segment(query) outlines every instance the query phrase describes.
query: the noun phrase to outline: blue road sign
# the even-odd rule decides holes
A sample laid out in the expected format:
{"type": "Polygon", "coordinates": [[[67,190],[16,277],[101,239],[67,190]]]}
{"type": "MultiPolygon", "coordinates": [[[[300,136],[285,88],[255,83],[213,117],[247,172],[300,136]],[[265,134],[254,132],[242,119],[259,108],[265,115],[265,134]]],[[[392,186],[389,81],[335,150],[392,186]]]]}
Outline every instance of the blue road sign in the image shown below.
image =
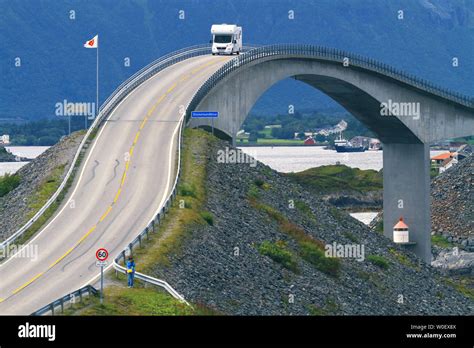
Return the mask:
{"type": "Polygon", "coordinates": [[[218,112],[204,111],[192,111],[191,116],[193,118],[217,118],[219,113],[218,112]]]}

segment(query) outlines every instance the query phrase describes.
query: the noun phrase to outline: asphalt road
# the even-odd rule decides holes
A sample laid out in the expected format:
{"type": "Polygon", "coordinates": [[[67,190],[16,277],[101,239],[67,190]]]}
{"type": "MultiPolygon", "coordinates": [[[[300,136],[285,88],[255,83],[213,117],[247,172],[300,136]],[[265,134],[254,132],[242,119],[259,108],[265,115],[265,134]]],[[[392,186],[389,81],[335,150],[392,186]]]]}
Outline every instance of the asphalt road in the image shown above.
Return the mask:
{"type": "Polygon", "coordinates": [[[151,220],[169,193],[175,177],[178,128],[182,111],[205,80],[231,57],[214,57],[210,55],[191,58],[167,68],[137,88],[115,109],[90,146],[67,199],[50,222],[28,243],[38,248],[37,258],[27,257],[13,257],[0,265],[0,314],[29,314],[59,297],[97,280],[100,270],[95,264],[95,253],[98,248],[105,247],[110,251],[109,263],[151,220]]]}

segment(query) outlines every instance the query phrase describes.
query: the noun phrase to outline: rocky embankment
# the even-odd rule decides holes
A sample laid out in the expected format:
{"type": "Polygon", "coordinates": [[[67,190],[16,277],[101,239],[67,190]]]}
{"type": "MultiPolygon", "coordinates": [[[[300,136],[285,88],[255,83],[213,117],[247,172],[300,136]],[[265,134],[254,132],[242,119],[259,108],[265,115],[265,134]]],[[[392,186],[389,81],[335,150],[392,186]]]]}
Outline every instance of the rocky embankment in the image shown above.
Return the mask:
{"type": "MultiPolygon", "coordinates": [[[[432,224],[431,228],[435,241],[432,246],[433,260],[433,266],[437,267],[451,275],[474,275],[474,195],[473,191],[474,165],[474,156],[471,155],[446,171],[435,177],[431,183],[431,204],[432,224]],[[437,237],[441,237],[442,243],[436,243],[437,237]]],[[[381,212],[370,224],[374,230],[384,217],[381,212]]]]}
{"type": "Polygon", "coordinates": [[[208,223],[194,222],[188,226],[187,235],[179,249],[170,256],[168,265],[155,266],[152,275],[166,280],[189,301],[206,305],[226,314],[243,315],[398,315],[406,314],[465,315],[474,313],[473,302],[445,283],[441,275],[431,267],[340,210],[309,193],[304,188],[259,162],[254,168],[250,164],[217,163],[218,151],[226,149],[228,143],[212,140],[204,151],[190,141],[186,144],[193,150],[195,161],[205,161],[207,168],[207,201],[205,208],[213,218],[207,218],[208,223]],[[328,258],[324,256],[324,247],[335,243],[347,248],[351,246],[360,247],[359,261],[353,257],[328,258]]]}
{"type": "Polygon", "coordinates": [[[31,199],[45,182],[51,179],[52,175],[60,171],[60,180],[64,177],[83,137],[83,132],[76,132],[67,137],[64,137],[61,141],[21,168],[17,173],[21,177],[20,185],[4,196],[0,198],[0,241],[3,241],[21,227],[35,211],[35,208],[31,206],[31,199]]]}
{"type": "Polygon", "coordinates": [[[24,161],[30,161],[30,159],[22,157],[19,157],[14,155],[8,151],[7,151],[5,147],[1,146],[0,147],[0,162],[5,162],[24,161]]]}
{"type": "Polygon", "coordinates": [[[458,164],[434,178],[431,183],[431,190],[432,202],[431,206],[432,220],[432,233],[444,236],[450,242],[458,243],[466,247],[467,250],[474,251],[474,193],[473,189],[474,171],[474,157],[472,155],[462,160],[458,164]]]}

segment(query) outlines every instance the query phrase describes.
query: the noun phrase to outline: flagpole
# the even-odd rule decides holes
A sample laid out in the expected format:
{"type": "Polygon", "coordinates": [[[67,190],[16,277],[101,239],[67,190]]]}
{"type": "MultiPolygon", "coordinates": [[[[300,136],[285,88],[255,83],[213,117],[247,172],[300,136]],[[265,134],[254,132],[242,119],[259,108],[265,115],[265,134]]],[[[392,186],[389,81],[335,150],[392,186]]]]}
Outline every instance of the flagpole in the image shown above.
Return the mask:
{"type": "Polygon", "coordinates": [[[96,117],[98,116],[99,112],[99,40],[97,37],[97,43],[96,62],[96,117]]]}

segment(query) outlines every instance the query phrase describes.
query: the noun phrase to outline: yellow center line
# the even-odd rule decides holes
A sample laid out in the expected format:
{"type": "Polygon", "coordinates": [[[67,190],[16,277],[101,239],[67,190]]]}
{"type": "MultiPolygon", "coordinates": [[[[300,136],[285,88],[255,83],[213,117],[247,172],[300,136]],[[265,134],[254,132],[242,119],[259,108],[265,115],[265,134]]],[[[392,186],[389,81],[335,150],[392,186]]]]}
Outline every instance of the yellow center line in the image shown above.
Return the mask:
{"type": "Polygon", "coordinates": [[[81,238],[78,242],[73,248],[74,248],[81,243],[96,229],[97,225],[93,225],[95,226],[91,227],[89,231],[82,237],[81,238]]]}
{"type": "Polygon", "coordinates": [[[133,144],[136,144],[138,140],[140,133],[140,132],[139,130],[136,134],[133,144]]]}
{"type": "Polygon", "coordinates": [[[127,172],[125,171],[123,174],[121,182],[121,185],[119,186],[123,187],[127,172]]]}
{"type": "MultiPolygon", "coordinates": [[[[130,149],[129,154],[129,160],[127,161],[125,169],[122,177],[121,184],[115,196],[112,204],[115,204],[118,200],[121,194],[124,183],[134,149],[135,144],[137,143],[140,133],[147,121],[149,116],[152,114],[156,107],[156,106],[160,104],[166,96],[164,93],[148,112],[148,114],[143,120],[140,126],[140,130],[136,134],[133,144],[130,149]]],[[[93,232],[97,228],[97,224],[90,228],[88,232],[72,247],[64,254],[49,266],[48,270],[53,267],[67,256],[93,232]]],[[[220,61],[226,60],[225,58],[223,59],[214,61],[204,64],[198,68],[193,70],[191,74],[187,74],[180,79],[179,82],[182,82],[188,79],[192,75],[208,66],[215,64],[220,61]]],[[[42,276],[45,272],[41,272],[20,287],[13,291],[14,295],[35,281],[42,276]]],[[[99,222],[102,222],[108,215],[112,209],[112,205],[110,205],[100,219],[99,222]]],[[[175,82],[166,92],[169,93],[177,86],[178,82],[175,82]]],[[[2,302],[6,299],[0,298],[0,302],[2,302]]]]}
{"type": "Polygon", "coordinates": [[[112,209],[112,206],[109,206],[105,213],[104,213],[100,219],[100,223],[101,222],[105,219],[112,209]]]}
{"type": "Polygon", "coordinates": [[[159,105],[163,100],[166,96],[166,94],[165,94],[161,96],[158,100],[156,104],[157,105],[159,105]]]}
{"type": "Polygon", "coordinates": [[[71,247],[68,251],[59,258],[54,262],[50,265],[48,269],[52,268],[54,266],[67,256],[69,253],[73,251],[74,247],[71,247]]]}
{"type": "Polygon", "coordinates": [[[15,294],[17,293],[29,285],[41,276],[43,275],[43,272],[42,272],[38,274],[30,280],[15,290],[14,289],[13,294],[15,294]]]}
{"type": "Polygon", "coordinates": [[[187,74],[186,75],[182,77],[179,81],[179,82],[183,82],[187,80],[190,76],[191,75],[187,74]]]}
{"type": "Polygon", "coordinates": [[[117,201],[121,193],[121,189],[120,187],[116,194],[113,202],[115,204],[117,201]]]}
{"type": "Polygon", "coordinates": [[[177,85],[177,83],[174,83],[167,91],[167,93],[170,93],[177,85]]]}

